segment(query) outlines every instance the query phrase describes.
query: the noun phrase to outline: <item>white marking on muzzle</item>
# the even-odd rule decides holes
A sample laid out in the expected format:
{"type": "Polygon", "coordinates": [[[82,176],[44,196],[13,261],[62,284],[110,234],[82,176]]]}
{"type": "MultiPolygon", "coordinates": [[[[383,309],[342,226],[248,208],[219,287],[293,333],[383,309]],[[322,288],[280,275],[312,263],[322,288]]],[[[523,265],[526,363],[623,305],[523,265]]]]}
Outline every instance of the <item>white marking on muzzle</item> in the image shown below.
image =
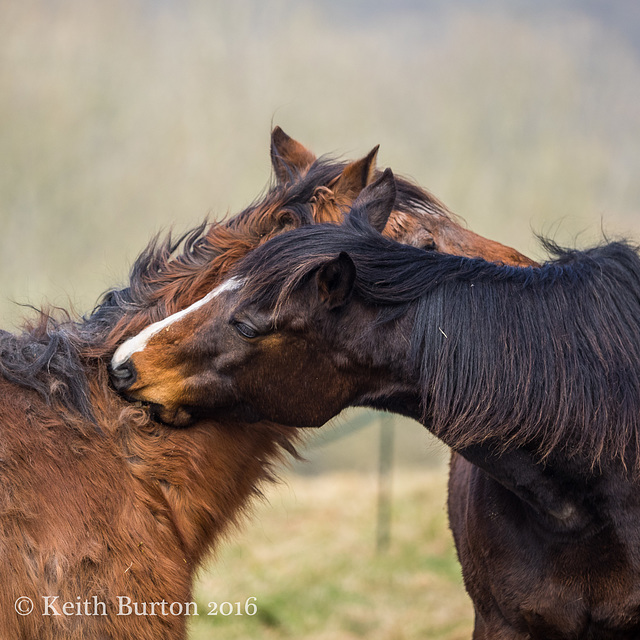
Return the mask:
{"type": "Polygon", "coordinates": [[[205,296],[188,307],[148,326],[137,335],[125,341],[116,351],[112,359],[111,365],[114,370],[125,362],[135,353],[143,350],[154,335],[206,304],[224,292],[236,290],[242,286],[243,282],[240,278],[230,278],[205,296]]]}

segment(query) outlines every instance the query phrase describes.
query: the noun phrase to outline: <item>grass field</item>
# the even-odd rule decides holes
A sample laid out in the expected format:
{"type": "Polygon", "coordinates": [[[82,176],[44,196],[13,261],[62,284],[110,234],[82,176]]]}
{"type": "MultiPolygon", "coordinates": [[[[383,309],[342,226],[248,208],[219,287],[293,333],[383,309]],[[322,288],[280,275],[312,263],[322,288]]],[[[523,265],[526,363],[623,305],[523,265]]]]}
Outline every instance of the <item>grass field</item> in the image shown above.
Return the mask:
{"type": "Polygon", "coordinates": [[[426,639],[459,640],[471,637],[472,608],[463,586],[445,510],[447,468],[443,466],[436,470],[396,472],[393,482],[394,499],[390,549],[384,554],[375,554],[376,477],[368,474],[334,473],[305,478],[291,473],[282,483],[268,488],[265,503],[259,504],[239,535],[234,535],[202,574],[195,592],[200,616],[191,620],[190,640],[245,640],[249,638],[281,639],[290,638],[348,640],[359,638],[394,640],[426,639]],[[241,612],[248,598],[254,597],[258,612],[252,616],[235,614],[208,616],[209,602],[241,602],[241,612]]]}

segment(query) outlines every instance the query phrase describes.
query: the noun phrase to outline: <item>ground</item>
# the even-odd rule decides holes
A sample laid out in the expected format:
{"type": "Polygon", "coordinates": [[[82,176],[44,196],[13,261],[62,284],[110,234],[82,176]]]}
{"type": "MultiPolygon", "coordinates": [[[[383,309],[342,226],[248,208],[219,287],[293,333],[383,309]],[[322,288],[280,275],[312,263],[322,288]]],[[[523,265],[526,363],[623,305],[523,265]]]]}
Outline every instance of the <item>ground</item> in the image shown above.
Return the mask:
{"type": "Polygon", "coordinates": [[[360,638],[375,640],[467,640],[472,634],[472,608],[463,586],[446,515],[446,467],[433,470],[395,472],[393,480],[393,512],[390,547],[386,553],[376,553],[376,476],[368,474],[334,473],[306,477],[290,474],[281,484],[268,488],[265,502],[258,505],[240,533],[234,534],[204,571],[195,590],[199,616],[192,618],[189,640],[297,639],[314,640],[354,640],[360,638]],[[218,615],[206,615],[212,608],[211,602],[218,603],[218,615]]]}

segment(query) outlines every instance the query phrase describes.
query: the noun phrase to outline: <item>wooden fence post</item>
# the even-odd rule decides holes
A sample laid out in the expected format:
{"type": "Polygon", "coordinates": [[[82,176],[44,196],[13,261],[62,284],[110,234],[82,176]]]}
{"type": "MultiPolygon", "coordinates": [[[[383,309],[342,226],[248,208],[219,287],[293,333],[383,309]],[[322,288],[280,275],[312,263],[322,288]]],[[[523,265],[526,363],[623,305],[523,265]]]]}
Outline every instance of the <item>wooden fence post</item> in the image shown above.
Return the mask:
{"type": "Polygon", "coordinates": [[[391,535],[392,501],[392,479],[394,444],[394,424],[393,417],[388,413],[382,413],[380,419],[379,458],[378,475],[377,526],[376,541],[376,550],[378,554],[384,553],[389,549],[391,535]]]}

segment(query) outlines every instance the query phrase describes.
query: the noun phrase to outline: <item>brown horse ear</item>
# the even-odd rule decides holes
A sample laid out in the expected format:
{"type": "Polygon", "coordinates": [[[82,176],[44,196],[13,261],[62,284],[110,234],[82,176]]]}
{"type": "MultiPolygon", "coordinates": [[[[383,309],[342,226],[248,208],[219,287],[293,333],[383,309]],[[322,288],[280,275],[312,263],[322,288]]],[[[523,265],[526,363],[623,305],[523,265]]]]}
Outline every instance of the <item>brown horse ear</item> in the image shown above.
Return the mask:
{"type": "Polygon", "coordinates": [[[330,309],[334,309],[344,305],[350,298],[354,285],[356,274],[356,268],[354,263],[350,256],[345,252],[341,252],[338,257],[328,261],[317,271],[316,280],[319,297],[322,303],[330,309]]]}
{"type": "Polygon", "coordinates": [[[385,226],[395,205],[396,193],[396,184],[394,176],[391,169],[386,169],[380,178],[363,190],[353,203],[353,210],[361,211],[363,215],[367,218],[372,227],[381,233],[385,226]]]}
{"type": "Polygon", "coordinates": [[[340,175],[331,186],[332,191],[336,197],[345,197],[349,203],[353,201],[367,185],[371,183],[375,177],[376,167],[376,159],[379,148],[378,144],[365,157],[348,164],[340,175]]]}
{"type": "Polygon", "coordinates": [[[300,143],[290,137],[277,125],[273,130],[271,136],[271,144],[270,149],[272,165],[278,184],[282,184],[290,181],[298,175],[303,173],[316,161],[316,156],[309,150],[300,143]]]}

